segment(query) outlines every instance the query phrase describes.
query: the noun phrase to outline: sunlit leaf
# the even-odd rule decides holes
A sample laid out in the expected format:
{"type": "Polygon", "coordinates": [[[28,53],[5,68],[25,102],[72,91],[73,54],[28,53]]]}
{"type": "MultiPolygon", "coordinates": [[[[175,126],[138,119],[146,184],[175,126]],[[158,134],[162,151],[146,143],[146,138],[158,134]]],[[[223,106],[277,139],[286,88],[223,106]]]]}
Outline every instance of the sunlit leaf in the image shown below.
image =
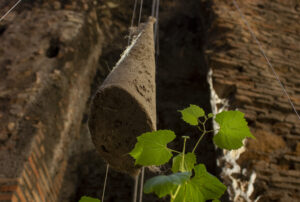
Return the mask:
{"type": "Polygon", "coordinates": [[[220,198],[224,193],[226,189],[226,186],[221,183],[216,177],[207,172],[205,166],[202,164],[198,164],[200,165],[195,166],[194,171],[195,171],[195,175],[192,179],[188,181],[180,188],[179,192],[174,201],[175,202],[180,202],[184,201],[191,202],[203,202],[207,200],[210,200],[220,198]]]}
{"type": "Polygon", "coordinates": [[[134,164],[144,165],[142,166],[158,165],[156,166],[161,165],[168,162],[172,156],[172,152],[167,148],[167,144],[172,141],[176,137],[173,131],[167,130],[157,130],[159,131],[149,132],[145,133],[138,137],[137,138],[137,142],[134,148],[129,154],[136,160],[134,164]]]}
{"type": "Polygon", "coordinates": [[[213,116],[212,112],[211,114],[210,112],[208,115],[208,118],[212,118],[213,116]]]}
{"type": "Polygon", "coordinates": [[[187,172],[192,171],[193,168],[196,163],[196,157],[194,153],[188,153],[184,155],[184,162],[183,169],[182,171],[181,166],[183,154],[182,153],[173,158],[172,171],[175,173],[179,171],[184,172],[189,171],[187,172]]]}
{"type": "Polygon", "coordinates": [[[101,202],[99,199],[86,196],[82,196],[80,200],[78,201],[81,202],[101,202]]]}
{"type": "Polygon", "coordinates": [[[225,185],[220,182],[219,179],[207,172],[207,171],[204,164],[200,164],[196,166],[195,167],[195,175],[192,179],[191,181],[199,186],[199,188],[205,199],[206,200],[210,200],[219,198],[223,195],[226,190],[227,189],[225,185]]]}
{"type": "Polygon", "coordinates": [[[246,121],[242,112],[238,111],[224,111],[216,115],[215,121],[219,124],[220,128],[218,133],[214,136],[213,140],[216,145],[221,148],[230,150],[233,149],[237,149],[243,146],[243,142],[242,142],[246,137],[255,138],[251,133],[246,121]]]}
{"type": "Polygon", "coordinates": [[[182,119],[187,123],[194,126],[198,125],[198,118],[205,116],[205,113],[203,109],[195,105],[190,105],[189,107],[182,110],[179,110],[179,113],[180,111],[182,115],[182,119]]]}

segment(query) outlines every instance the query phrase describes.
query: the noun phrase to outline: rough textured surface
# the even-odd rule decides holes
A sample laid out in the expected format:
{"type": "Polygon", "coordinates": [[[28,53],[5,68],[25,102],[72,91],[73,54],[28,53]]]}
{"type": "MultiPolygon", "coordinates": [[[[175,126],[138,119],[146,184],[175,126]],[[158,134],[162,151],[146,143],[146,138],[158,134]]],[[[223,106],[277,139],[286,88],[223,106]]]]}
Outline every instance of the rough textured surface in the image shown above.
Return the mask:
{"type": "Polygon", "coordinates": [[[133,176],[138,174],[139,168],[134,165],[134,160],[127,154],[133,149],[136,142],[136,137],[145,132],[156,130],[156,96],[155,73],[154,43],[153,30],[153,18],[148,23],[139,25],[144,27],[128,48],[124,52],[120,60],[105,80],[94,97],[92,102],[91,111],[89,119],[89,127],[93,141],[99,153],[109,164],[113,168],[119,171],[127,173],[133,176]]]}
{"type": "Polygon", "coordinates": [[[1,44],[0,53],[0,150],[0,201],[56,201],[64,174],[66,171],[70,142],[78,137],[81,122],[86,103],[90,94],[90,87],[98,65],[98,58],[101,52],[102,40],[102,33],[98,26],[94,10],[88,13],[63,10],[49,10],[42,8],[32,7],[31,10],[24,9],[13,13],[2,22],[5,26],[0,37],[1,44]]]}
{"type": "MultiPolygon", "coordinates": [[[[232,201],[246,201],[245,194],[248,190],[251,195],[248,200],[269,201],[300,201],[300,183],[299,148],[300,132],[299,121],[293,111],[274,76],[268,67],[263,57],[234,6],[229,2],[215,0],[212,9],[214,16],[207,44],[207,61],[212,70],[213,86],[218,96],[227,100],[229,108],[233,109],[237,108],[245,113],[253,133],[258,138],[247,143],[247,150],[241,154],[237,162],[241,168],[239,172],[232,173],[230,177],[224,176],[230,186],[232,201]],[[252,195],[249,180],[256,175],[256,179],[252,185],[254,189],[252,195]],[[233,181],[238,184],[233,185],[233,181]]],[[[250,1],[237,1],[262,45],[280,77],[298,110],[300,110],[299,84],[300,80],[300,59],[300,39],[299,35],[300,27],[299,22],[300,16],[298,0],[250,1]]],[[[222,165],[229,170],[234,166],[226,160],[222,165]]]]}
{"type": "MultiPolygon", "coordinates": [[[[40,192],[47,193],[47,201],[77,201],[83,195],[100,197],[102,192],[105,164],[98,155],[89,137],[87,122],[88,112],[84,106],[91,101],[87,97],[95,92],[119,58],[127,43],[128,27],[133,6],[133,1],[115,0],[85,0],[75,1],[42,0],[36,1],[26,0],[0,24],[1,49],[0,54],[0,133],[1,155],[0,167],[11,167],[16,173],[0,170],[0,201],[18,200],[23,201],[39,201],[40,192]],[[72,30],[70,36],[74,36],[74,24],[70,25],[70,19],[76,19],[75,28],[82,27],[75,38],[70,37],[70,44],[57,39],[64,30],[72,30]],[[94,51],[99,51],[99,64],[89,66],[84,63],[94,51]],[[83,32],[83,27],[95,27],[94,21],[95,17],[100,28],[99,33],[87,29],[83,32]],[[82,71],[90,71],[88,84],[80,85],[85,76],[82,71]],[[96,37],[100,35],[99,41],[90,45],[90,37],[96,37]],[[66,62],[71,62],[70,68],[65,68],[66,62]],[[71,107],[74,111],[74,116],[69,116],[71,107]],[[96,79],[92,82],[92,77],[96,74],[96,79]],[[64,142],[72,137],[72,142],[64,142]],[[41,21],[48,21],[45,26],[41,21]],[[43,77],[36,77],[37,72],[43,77]],[[55,200],[58,192],[60,196],[55,200]]],[[[279,87],[241,20],[231,1],[211,0],[163,0],[161,5],[160,20],[160,54],[158,58],[157,80],[158,128],[175,130],[177,135],[191,135],[190,146],[196,140],[197,132],[181,121],[177,110],[196,103],[210,112],[210,90],[205,78],[210,67],[213,71],[212,77],[215,90],[220,98],[227,98],[229,108],[238,108],[244,111],[257,140],[247,143],[247,150],[241,154],[235,163],[241,167],[241,171],[222,177],[230,187],[232,201],[245,201],[245,195],[233,190],[234,185],[238,191],[247,191],[253,185],[253,193],[248,201],[252,201],[260,196],[260,201],[299,201],[299,182],[300,128],[296,118],[279,87]],[[249,179],[256,175],[255,180],[249,183],[249,179]]],[[[296,104],[299,109],[299,5],[297,0],[280,0],[270,1],[247,0],[238,2],[258,37],[296,104]]],[[[109,177],[105,201],[131,201],[133,182],[130,177],[111,171],[109,177]]],[[[198,151],[198,160],[208,165],[210,172],[216,173],[216,152],[208,135],[198,151]]],[[[220,161],[220,167],[230,170],[235,168],[231,161],[220,161]]],[[[145,1],[143,20],[151,11],[151,2],[145,1]]],[[[0,14],[4,14],[3,6],[11,5],[14,1],[0,1],[0,14]]],[[[146,194],[143,201],[167,201],[146,194]]],[[[176,143],[170,146],[180,149],[181,139],[177,138],[176,143]]],[[[166,173],[170,172],[168,166],[161,168],[166,173]]]]}

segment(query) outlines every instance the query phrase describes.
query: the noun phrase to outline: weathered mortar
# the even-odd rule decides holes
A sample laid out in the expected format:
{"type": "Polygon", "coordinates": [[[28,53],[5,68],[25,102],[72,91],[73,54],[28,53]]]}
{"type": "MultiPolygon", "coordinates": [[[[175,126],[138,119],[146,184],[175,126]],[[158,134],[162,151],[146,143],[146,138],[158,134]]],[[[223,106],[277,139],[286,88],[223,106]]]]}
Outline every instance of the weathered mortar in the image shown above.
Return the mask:
{"type": "MultiPolygon", "coordinates": [[[[253,132],[257,139],[247,142],[246,151],[242,153],[237,162],[241,168],[239,172],[232,175],[239,190],[230,188],[231,196],[236,201],[256,200],[261,201],[300,201],[300,169],[299,136],[300,132],[299,121],[293,111],[274,76],[268,67],[263,57],[234,6],[229,2],[215,0],[212,10],[215,16],[209,36],[206,51],[208,64],[212,70],[213,87],[220,98],[226,98],[231,109],[238,109],[244,112],[253,132]],[[254,191],[251,197],[247,200],[246,193],[250,189],[249,181],[254,172],[256,176],[253,187],[254,191]]],[[[284,1],[252,1],[238,1],[250,24],[279,75],[298,110],[300,109],[299,87],[300,83],[300,47],[299,2],[294,0],[284,1]]],[[[223,177],[231,187],[233,182],[228,176],[223,177]]],[[[221,166],[226,167],[229,163],[221,160],[221,166]]]]}

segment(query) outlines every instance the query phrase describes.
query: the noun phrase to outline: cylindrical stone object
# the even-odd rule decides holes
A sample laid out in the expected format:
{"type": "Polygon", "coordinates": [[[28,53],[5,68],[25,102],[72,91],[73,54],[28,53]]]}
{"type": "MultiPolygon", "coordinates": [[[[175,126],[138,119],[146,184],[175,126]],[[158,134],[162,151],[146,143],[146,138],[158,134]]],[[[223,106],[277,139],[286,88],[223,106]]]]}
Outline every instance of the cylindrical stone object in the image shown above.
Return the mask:
{"type": "Polygon", "coordinates": [[[142,30],[133,40],[132,44],[126,49],[119,61],[100,87],[94,97],[92,102],[89,120],[89,127],[93,142],[97,150],[107,163],[116,170],[135,176],[139,173],[139,167],[134,165],[134,159],[128,153],[133,149],[136,142],[136,137],[145,132],[156,130],[156,96],[155,73],[155,55],[153,33],[153,27],[154,19],[150,18],[148,22],[140,25],[139,30],[142,30]]]}

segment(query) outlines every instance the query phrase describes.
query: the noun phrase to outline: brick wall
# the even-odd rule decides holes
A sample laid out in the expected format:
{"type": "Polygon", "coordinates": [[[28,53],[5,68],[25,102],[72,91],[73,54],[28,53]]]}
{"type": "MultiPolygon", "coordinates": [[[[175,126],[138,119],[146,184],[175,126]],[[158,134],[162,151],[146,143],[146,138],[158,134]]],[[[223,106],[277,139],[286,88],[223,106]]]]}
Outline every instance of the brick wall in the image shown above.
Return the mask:
{"type": "Polygon", "coordinates": [[[103,37],[102,32],[99,28],[96,13],[92,10],[88,13],[70,11],[66,10],[58,11],[34,7],[30,10],[26,10],[26,4],[20,13],[14,13],[4,21],[6,28],[0,37],[1,44],[0,67],[0,84],[1,88],[0,101],[0,201],[39,202],[56,202],[59,194],[64,176],[67,171],[67,164],[72,142],[79,138],[81,123],[86,110],[87,101],[90,95],[90,90],[98,65],[98,59],[101,52],[103,37]]]}
{"type": "MultiPolygon", "coordinates": [[[[235,201],[246,201],[260,199],[257,201],[300,201],[300,121],[296,116],[283,92],[259,50],[234,6],[230,1],[223,1],[215,0],[212,9],[214,16],[206,50],[208,64],[212,71],[212,81],[214,89],[218,97],[224,101],[218,104],[218,108],[227,103],[226,109],[238,109],[244,112],[253,133],[258,139],[247,141],[246,146],[247,150],[241,150],[234,156],[231,152],[231,160],[222,157],[219,161],[223,167],[223,177],[231,187],[230,192],[231,198],[235,201]],[[240,168],[226,176],[229,170],[233,171],[234,164],[240,168]]],[[[300,109],[300,26],[299,22],[300,16],[299,1],[293,0],[276,0],[272,1],[262,0],[237,1],[257,36],[285,86],[299,112],[300,109]]]]}

